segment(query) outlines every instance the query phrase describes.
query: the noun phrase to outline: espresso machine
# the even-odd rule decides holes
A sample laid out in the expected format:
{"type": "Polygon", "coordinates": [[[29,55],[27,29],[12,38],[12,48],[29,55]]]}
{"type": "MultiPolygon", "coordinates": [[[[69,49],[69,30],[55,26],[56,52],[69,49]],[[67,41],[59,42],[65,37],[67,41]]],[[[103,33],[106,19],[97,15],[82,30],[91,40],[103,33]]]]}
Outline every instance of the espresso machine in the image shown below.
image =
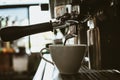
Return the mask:
{"type": "Polygon", "coordinates": [[[120,70],[120,64],[119,59],[120,61],[119,55],[120,57],[119,50],[120,38],[118,37],[119,31],[118,26],[120,26],[119,21],[120,15],[117,14],[120,14],[119,8],[120,10],[119,4],[120,4],[119,0],[75,0],[50,0],[51,17],[56,19],[58,21],[52,22],[52,21],[44,23],[31,25],[21,27],[17,26],[13,26],[1,29],[0,32],[0,36],[3,41],[12,41],[18,39],[18,38],[33,34],[38,33],[49,31],[53,31],[56,29],[60,29],[63,34],[66,35],[66,28],[68,28],[70,26],[74,26],[71,31],[70,33],[77,35],[77,37],[73,35],[68,37],[75,37],[75,44],[87,44],[88,46],[88,54],[86,55],[89,59],[90,57],[88,67],[91,69],[116,69],[120,70]],[[97,30],[96,28],[97,25],[97,30]],[[9,36],[11,37],[6,37],[9,36]],[[89,25],[88,23],[89,21],[89,25]],[[89,39],[88,37],[89,35],[89,39]],[[92,47],[91,45],[92,43],[92,47]]]}

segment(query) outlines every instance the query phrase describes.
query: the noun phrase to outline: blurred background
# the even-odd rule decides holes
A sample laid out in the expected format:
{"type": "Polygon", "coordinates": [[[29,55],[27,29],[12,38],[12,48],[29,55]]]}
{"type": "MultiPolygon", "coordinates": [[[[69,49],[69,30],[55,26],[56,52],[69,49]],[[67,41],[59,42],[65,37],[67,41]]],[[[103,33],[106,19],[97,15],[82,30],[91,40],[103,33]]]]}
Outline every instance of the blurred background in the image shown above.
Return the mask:
{"type": "MultiPolygon", "coordinates": [[[[0,40],[0,80],[31,80],[35,73],[37,68],[40,61],[39,51],[47,45],[45,44],[51,43],[55,36],[54,36],[52,32],[46,32],[44,33],[36,34],[24,37],[11,42],[2,42],[4,41],[0,40]]],[[[0,28],[3,28],[9,26],[18,26],[34,24],[46,22],[48,22],[51,20],[51,16],[49,6],[49,0],[0,0],[0,28]],[[44,6],[46,7],[43,7],[44,6]]],[[[9,36],[8,36],[6,37],[11,37],[9,36]]]]}

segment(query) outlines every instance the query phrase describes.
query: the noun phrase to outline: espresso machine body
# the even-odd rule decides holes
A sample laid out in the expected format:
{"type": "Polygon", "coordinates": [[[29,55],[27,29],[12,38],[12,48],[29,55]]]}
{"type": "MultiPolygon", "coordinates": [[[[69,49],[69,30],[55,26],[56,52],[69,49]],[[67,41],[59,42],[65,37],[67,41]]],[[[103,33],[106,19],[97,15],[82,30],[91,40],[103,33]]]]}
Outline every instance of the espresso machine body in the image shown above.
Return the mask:
{"type": "Polygon", "coordinates": [[[120,36],[119,38],[120,30],[119,32],[120,23],[119,18],[120,20],[120,1],[118,0],[112,0],[116,2],[112,2],[115,4],[107,8],[108,9],[104,11],[104,17],[107,17],[102,21],[98,20],[98,25],[100,30],[101,44],[101,55],[102,53],[101,58],[102,58],[101,60],[103,69],[116,69],[120,70],[120,49],[119,51],[120,47],[120,36]]]}
{"type": "MultiPolygon", "coordinates": [[[[95,12],[98,10],[102,10],[103,12],[103,14],[96,19],[97,21],[97,26],[99,27],[100,33],[100,40],[101,56],[101,69],[116,69],[120,70],[120,61],[119,63],[120,59],[120,52],[119,48],[120,50],[119,44],[120,46],[120,38],[119,36],[120,32],[118,28],[120,27],[119,18],[120,20],[120,1],[118,0],[62,0],[64,1],[54,0],[56,1],[56,5],[55,3],[53,10],[51,7],[52,11],[53,11],[55,7],[59,6],[60,5],[65,5],[69,4],[73,6],[74,5],[79,5],[80,9],[80,16],[82,17],[78,18],[81,20],[84,19],[84,18],[88,12],[91,14],[97,13],[95,12]]],[[[85,28],[83,32],[82,30],[80,34],[82,34],[85,36],[81,37],[85,39],[81,39],[82,43],[87,43],[86,35],[87,27],[86,30],[85,28]]],[[[85,23],[81,24],[84,26],[87,26],[85,21],[85,23]]],[[[52,16],[56,17],[53,15],[52,15],[52,16]]],[[[50,12],[53,13],[55,12],[50,12]]]]}

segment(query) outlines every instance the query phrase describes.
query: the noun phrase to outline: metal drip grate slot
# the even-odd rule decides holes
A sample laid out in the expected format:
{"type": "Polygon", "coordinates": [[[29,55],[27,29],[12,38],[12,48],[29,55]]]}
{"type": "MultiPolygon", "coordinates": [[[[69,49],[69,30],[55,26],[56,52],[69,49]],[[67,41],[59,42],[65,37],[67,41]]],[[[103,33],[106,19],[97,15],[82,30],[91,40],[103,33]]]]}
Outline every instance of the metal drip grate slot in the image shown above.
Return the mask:
{"type": "Polygon", "coordinates": [[[86,67],[84,66],[80,69],[80,73],[72,75],[65,75],[61,74],[62,80],[120,80],[120,72],[116,70],[90,70],[86,67]]]}

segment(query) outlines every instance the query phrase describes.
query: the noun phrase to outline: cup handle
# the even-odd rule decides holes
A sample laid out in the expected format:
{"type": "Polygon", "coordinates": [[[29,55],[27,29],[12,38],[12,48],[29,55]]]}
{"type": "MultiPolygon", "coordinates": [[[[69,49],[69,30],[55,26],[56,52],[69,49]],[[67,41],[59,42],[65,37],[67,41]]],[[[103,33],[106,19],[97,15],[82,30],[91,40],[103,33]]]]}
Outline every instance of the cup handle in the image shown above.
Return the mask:
{"type": "Polygon", "coordinates": [[[54,62],[51,61],[43,57],[42,52],[44,50],[48,50],[49,52],[49,48],[43,48],[42,50],[41,48],[40,54],[41,58],[47,62],[53,65],[54,65],[54,62]]]}

